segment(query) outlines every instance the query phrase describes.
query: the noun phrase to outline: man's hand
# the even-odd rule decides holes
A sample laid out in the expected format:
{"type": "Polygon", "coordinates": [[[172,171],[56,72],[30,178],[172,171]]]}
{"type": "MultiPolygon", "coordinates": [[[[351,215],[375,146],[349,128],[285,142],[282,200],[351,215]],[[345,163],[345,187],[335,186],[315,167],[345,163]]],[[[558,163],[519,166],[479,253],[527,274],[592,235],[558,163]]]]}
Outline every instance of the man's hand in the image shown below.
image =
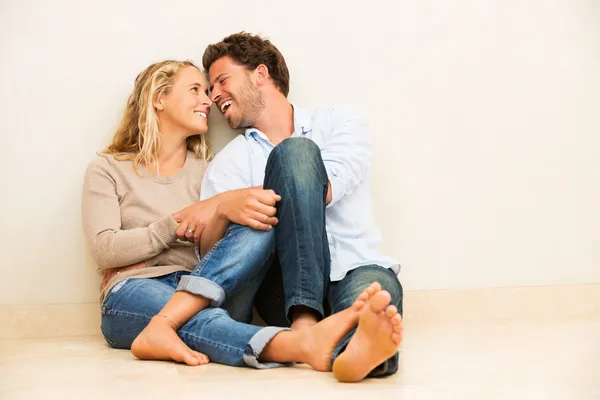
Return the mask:
{"type": "Polygon", "coordinates": [[[215,213],[220,200],[218,195],[206,200],[198,202],[181,210],[173,215],[173,217],[179,224],[176,234],[178,239],[193,242],[198,246],[200,237],[204,227],[208,224],[215,213]]]}
{"type": "Polygon", "coordinates": [[[116,275],[122,272],[138,269],[144,268],[147,266],[145,262],[140,262],[142,263],[135,264],[128,266],[118,268],[114,268],[106,269],[102,272],[102,287],[106,286],[107,283],[116,275]]]}
{"type": "Polygon", "coordinates": [[[225,217],[231,222],[250,227],[257,230],[268,230],[279,222],[275,216],[276,212],[275,204],[282,199],[272,189],[265,190],[260,186],[250,188],[235,190],[222,193],[223,198],[218,207],[218,212],[225,217]]]}

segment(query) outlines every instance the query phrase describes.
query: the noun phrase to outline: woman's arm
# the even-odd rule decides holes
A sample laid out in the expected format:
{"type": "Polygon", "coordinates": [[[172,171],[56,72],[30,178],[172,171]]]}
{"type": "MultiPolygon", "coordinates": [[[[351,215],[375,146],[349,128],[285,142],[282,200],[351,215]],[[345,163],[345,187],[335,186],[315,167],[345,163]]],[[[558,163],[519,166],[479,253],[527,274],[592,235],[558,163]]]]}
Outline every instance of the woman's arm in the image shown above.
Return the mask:
{"type": "Polygon", "coordinates": [[[178,227],[177,221],[170,215],[164,217],[146,227],[126,230],[121,230],[121,213],[116,192],[116,183],[105,164],[100,161],[90,164],[85,174],[82,201],[82,218],[85,235],[90,245],[93,256],[100,268],[104,269],[127,266],[145,261],[157,255],[170,246],[177,238],[176,232],[178,227]]]}

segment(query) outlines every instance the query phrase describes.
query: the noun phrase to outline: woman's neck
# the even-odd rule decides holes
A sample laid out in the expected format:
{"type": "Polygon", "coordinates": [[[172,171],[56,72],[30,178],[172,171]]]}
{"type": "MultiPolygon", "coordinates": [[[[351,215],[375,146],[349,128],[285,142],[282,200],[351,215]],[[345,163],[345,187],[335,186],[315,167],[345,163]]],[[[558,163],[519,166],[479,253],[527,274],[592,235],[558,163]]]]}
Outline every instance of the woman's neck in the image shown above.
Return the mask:
{"type": "Polygon", "coordinates": [[[169,176],[175,174],[184,166],[187,155],[187,141],[184,139],[172,137],[173,136],[163,135],[162,140],[161,149],[157,157],[158,164],[159,166],[158,171],[153,171],[161,176],[169,176]]]}

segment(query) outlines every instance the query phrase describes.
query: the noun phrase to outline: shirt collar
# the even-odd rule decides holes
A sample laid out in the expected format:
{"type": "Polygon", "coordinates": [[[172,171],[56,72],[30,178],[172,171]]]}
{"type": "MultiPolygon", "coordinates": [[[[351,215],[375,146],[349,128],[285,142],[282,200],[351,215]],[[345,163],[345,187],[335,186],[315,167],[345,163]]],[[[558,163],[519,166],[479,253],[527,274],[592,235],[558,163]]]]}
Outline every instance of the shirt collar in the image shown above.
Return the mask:
{"type": "MultiPolygon", "coordinates": [[[[296,104],[291,104],[293,108],[294,112],[294,133],[291,135],[295,137],[304,136],[312,131],[312,119],[308,111],[295,105],[296,104]]],[[[256,135],[266,139],[266,135],[258,129],[254,128],[247,128],[244,134],[246,138],[250,138],[256,135]]]]}

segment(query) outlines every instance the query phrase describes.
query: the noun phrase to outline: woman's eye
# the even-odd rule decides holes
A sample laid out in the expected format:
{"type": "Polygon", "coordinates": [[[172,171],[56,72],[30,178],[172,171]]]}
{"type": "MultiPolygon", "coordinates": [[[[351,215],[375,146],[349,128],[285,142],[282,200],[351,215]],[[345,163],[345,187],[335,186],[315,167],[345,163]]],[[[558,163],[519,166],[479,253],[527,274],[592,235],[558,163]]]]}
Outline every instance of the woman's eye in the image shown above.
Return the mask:
{"type": "Polygon", "coordinates": [[[197,94],[198,92],[198,88],[197,87],[193,87],[192,90],[196,92],[197,94]]]}

